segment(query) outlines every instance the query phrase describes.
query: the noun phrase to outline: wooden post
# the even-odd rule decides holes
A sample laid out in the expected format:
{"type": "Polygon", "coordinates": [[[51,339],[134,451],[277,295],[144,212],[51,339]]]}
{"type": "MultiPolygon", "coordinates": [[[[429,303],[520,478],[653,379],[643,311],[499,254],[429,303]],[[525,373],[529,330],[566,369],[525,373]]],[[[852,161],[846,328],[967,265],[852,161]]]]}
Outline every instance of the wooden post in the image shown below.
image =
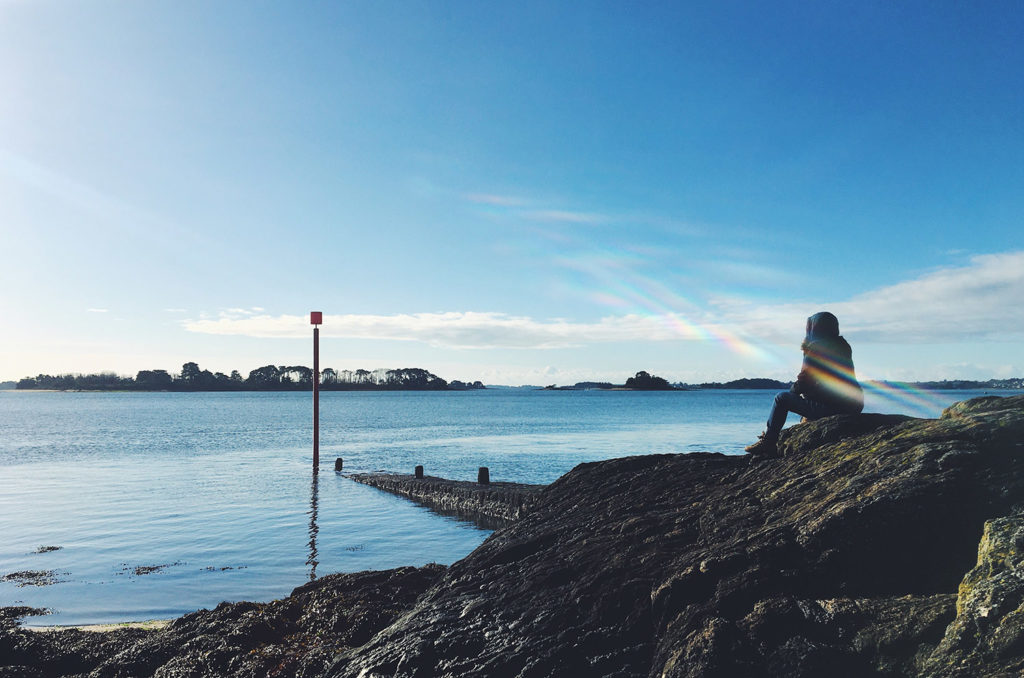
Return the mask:
{"type": "Polygon", "coordinates": [[[414,475],[416,479],[422,479],[424,476],[424,467],[421,465],[416,465],[414,471],[414,475]]]}
{"type": "Polygon", "coordinates": [[[336,458],[335,465],[335,472],[339,472],[343,470],[343,459],[339,457],[340,458],[336,458]]]}
{"type": "Polygon", "coordinates": [[[312,376],[313,384],[313,472],[317,474],[319,466],[319,329],[318,325],[322,323],[322,312],[316,311],[310,313],[310,322],[314,325],[313,336],[313,372],[312,376]]]}
{"type": "Polygon", "coordinates": [[[479,467],[478,474],[478,484],[489,484],[489,467],[479,467]]]}

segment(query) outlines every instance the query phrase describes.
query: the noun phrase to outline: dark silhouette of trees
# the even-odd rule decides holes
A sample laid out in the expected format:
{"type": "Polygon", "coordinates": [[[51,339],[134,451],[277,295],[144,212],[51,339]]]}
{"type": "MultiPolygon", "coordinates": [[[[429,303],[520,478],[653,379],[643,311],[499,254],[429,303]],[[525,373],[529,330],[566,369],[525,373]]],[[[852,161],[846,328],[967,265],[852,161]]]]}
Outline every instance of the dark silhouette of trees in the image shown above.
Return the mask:
{"type": "Polygon", "coordinates": [[[475,381],[471,383],[454,380],[448,383],[448,390],[467,390],[482,389],[486,387],[479,381],[475,381]]]}
{"type": "Polygon", "coordinates": [[[382,380],[377,383],[380,385],[402,389],[433,390],[447,389],[447,382],[421,368],[405,368],[398,370],[387,370],[382,380]]]}
{"type": "MultiPolygon", "coordinates": [[[[110,373],[91,374],[40,375],[21,379],[15,387],[19,389],[85,390],[195,391],[215,391],[310,390],[313,379],[312,369],[305,366],[282,366],[268,365],[252,370],[245,379],[234,369],[229,376],[221,372],[212,373],[203,369],[195,362],[185,362],[179,375],[171,375],[165,370],[140,370],[134,379],[110,373]]],[[[424,369],[418,368],[342,371],[327,368],[321,372],[321,388],[325,390],[445,390],[449,388],[448,382],[424,369]]],[[[483,384],[478,381],[471,384],[453,381],[452,389],[484,388],[483,384]]]]}
{"type": "Polygon", "coordinates": [[[129,377],[121,377],[113,373],[83,374],[67,374],[54,376],[42,374],[32,377],[27,377],[20,380],[17,385],[17,389],[62,390],[126,390],[134,386],[134,380],[129,377]]]}
{"type": "Polygon", "coordinates": [[[283,383],[291,383],[312,385],[312,370],[304,366],[283,366],[279,368],[280,381],[283,383]]]}
{"type": "Polygon", "coordinates": [[[638,371],[635,376],[627,379],[624,387],[639,390],[674,390],[674,388],[666,379],[656,376],[651,375],[645,371],[638,371]]]}
{"type": "MultiPolygon", "coordinates": [[[[448,388],[448,382],[422,368],[404,368],[396,370],[383,369],[371,371],[361,369],[353,371],[348,370],[336,371],[332,370],[331,380],[321,380],[322,387],[326,390],[444,390],[448,388]]],[[[327,373],[325,369],[321,376],[327,373]]]]}
{"type": "Polygon", "coordinates": [[[187,362],[182,367],[182,371],[176,385],[178,390],[198,391],[211,390],[229,390],[229,380],[227,376],[221,373],[215,375],[208,370],[201,370],[196,362],[187,362]]]}
{"type": "Polygon", "coordinates": [[[165,370],[142,370],[137,373],[135,380],[135,387],[144,390],[169,390],[172,386],[173,381],[171,375],[165,370]]]}
{"type": "Polygon", "coordinates": [[[180,378],[182,382],[189,385],[197,383],[200,380],[201,372],[197,363],[193,362],[186,362],[182,367],[180,378]]]}
{"type": "Polygon", "coordinates": [[[743,378],[722,383],[715,382],[699,384],[696,388],[705,389],[732,389],[755,390],[788,390],[792,384],[788,382],[782,382],[777,380],[764,378],[743,378]]]}
{"type": "Polygon", "coordinates": [[[251,371],[245,383],[249,386],[257,389],[279,383],[279,378],[280,374],[278,368],[273,365],[267,365],[251,371]]]}

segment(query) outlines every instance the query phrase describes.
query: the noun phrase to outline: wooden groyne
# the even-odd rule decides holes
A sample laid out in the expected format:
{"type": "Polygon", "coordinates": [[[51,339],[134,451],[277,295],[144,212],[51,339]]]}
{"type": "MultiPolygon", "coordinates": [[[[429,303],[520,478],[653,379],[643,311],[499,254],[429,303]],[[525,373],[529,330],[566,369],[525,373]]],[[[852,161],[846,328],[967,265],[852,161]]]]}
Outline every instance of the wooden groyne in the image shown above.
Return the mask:
{"type": "Polygon", "coordinates": [[[388,473],[362,473],[349,475],[352,480],[395,494],[408,498],[439,512],[469,520],[483,527],[494,529],[501,527],[523,516],[535,505],[540,493],[547,486],[501,482],[482,483],[450,480],[436,477],[388,473]]]}

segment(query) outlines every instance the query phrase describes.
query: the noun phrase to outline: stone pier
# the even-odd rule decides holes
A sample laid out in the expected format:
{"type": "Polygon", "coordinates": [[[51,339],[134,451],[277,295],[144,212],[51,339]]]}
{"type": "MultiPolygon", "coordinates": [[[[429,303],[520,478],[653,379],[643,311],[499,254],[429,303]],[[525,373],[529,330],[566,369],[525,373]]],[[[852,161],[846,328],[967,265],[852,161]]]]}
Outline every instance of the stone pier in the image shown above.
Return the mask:
{"type": "Polygon", "coordinates": [[[482,484],[476,482],[458,481],[429,476],[417,479],[414,475],[385,473],[350,474],[351,479],[410,499],[439,512],[469,520],[483,527],[494,529],[502,527],[524,515],[533,507],[545,485],[534,485],[503,482],[493,482],[482,484]]]}

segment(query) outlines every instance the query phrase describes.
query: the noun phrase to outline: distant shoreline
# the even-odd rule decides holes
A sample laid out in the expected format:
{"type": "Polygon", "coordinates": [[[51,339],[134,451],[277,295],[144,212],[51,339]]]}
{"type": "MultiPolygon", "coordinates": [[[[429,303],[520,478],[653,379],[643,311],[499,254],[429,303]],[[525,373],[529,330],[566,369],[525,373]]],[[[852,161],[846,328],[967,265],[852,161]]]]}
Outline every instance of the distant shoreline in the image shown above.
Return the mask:
{"type": "MultiPolygon", "coordinates": [[[[268,392],[311,391],[315,380],[312,369],[304,366],[265,366],[252,371],[245,377],[235,370],[229,375],[201,370],[195,362],[183,364],[181,373],[172,374],[164,370],[142,370],[134,377],[123,377],[112,373],[41,375],[0,383],[0,390],[38,391],[85,392],[268,392]]],[[[467,382],[456,380],[448,381],[422,368],[363,370],[337,370],[326,368],[319,372],[319,391],[461,391],[497,389],[658,391],[743,390],[788,390],[793,383],[769,378],[741,378],[725,382],[675,383],[641,370],[621,384],[604,381],[579,381],[572,385],[522,386],[488,386],[479,381],[467,382]]],[[[905,382],[882,380],[868,380],[861,382],[866,386],[902,390],[1024,390],[1024,378],[980,380],[949,380],[905,382]]]]}
{"type": "MultiPolygon", "coordinates": [[[[689,392],[712,391],[768,391],[789,389],[789,385],[771,386],[738,386],[722,385],[678,386],[667,389],[649,389],[618,386],[608,387],[578,386],[546,386],[527,385],[521,386],[489,385],[482,388],[469,389],[397,388],[320,388],[321,392],[441,392],[445,393],[478,390],[503,391],[509,390],[528,391],[602,391],[625,392],[689,392]]],[[[305,393],[311,391],[311,387],[301,388],[254,389],[181,389],[99,388],[95,389],[75,388],[66,389],[16,388],[0,389],[0,392],[43,393],[259,393],[305,393]]],[[[938,386],[899,382],[873,382],[892,388],[937,391],[1024,391],[1024,385],[944,385],[938,386]]]]}
{"type": "MultiPolygon", "coordinates": [[[[587,390],[643,391],[647,390],[674,391],[737,390],[787,390],[792,386],[791,382],[784,382],[768,379],[742,379],[728,382],[713,382],[698,384],[677,383],[665,388],[649,388],[582,382],[568,386],[548,386],[543,389],[560,391],[587,390]]],[[[928,390],[933,391],[983,390],[1004,391],[1024,390],[1024,378],[981,381],[960,380],[913,382],[879,381],[863,381],[862,384],[870,386],[875,385],[887,388],[928,390]]]]}
{"type": "Polygon", "coordinates": [[[323,391],[342,390],[399,391],[403,390],[444,391],[472,390],[485,388],[482,382],[447,381],[422,368],[338,370],[326,368],[314,374],[313,370],[303,365],[285,366],[267,365],[253,370],[244,378],[236,369],[229,374],[201,369],[196,362],[183,363],[181,372],[173,374],[164,369],[139,371],[135,377],[122,376],[109,372],[88,374],[70,373],[53,375],[41,374],[34,377],[25,377],[16,382],[1,382],[6,385],[14,385],[15,390],[93,391],[218,392],[253,391],[303,391],[312,389],[315,381],[323,391]]]}

